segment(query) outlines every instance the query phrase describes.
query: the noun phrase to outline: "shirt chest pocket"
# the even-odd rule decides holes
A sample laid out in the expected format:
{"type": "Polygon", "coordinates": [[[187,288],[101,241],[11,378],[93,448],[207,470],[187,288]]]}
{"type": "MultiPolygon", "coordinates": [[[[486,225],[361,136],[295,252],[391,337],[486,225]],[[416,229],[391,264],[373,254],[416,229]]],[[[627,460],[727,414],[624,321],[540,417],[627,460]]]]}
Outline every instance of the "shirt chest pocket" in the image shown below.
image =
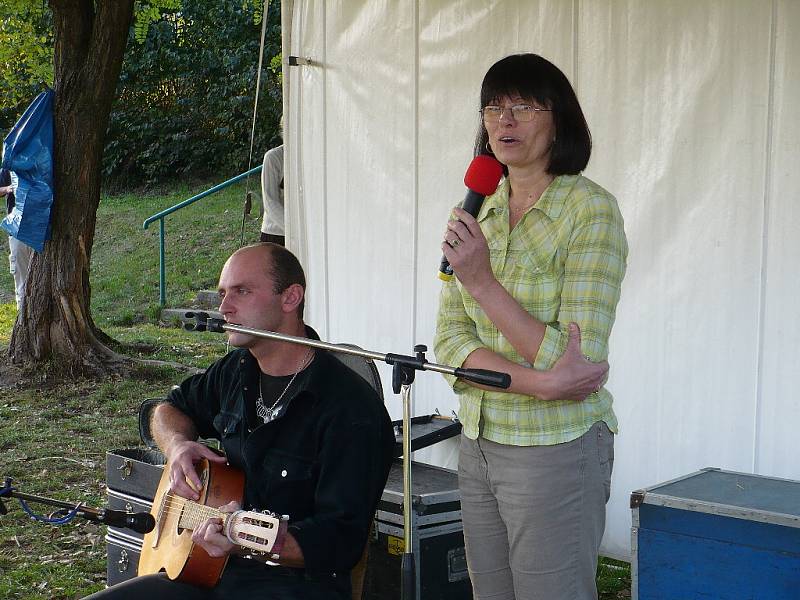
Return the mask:
{"type": "Polygon", "coordinates": [[[535,244],[519,244],[509,250],[508,268],[502,281],[504,286],[526,311],[543,322],[550,322],[556,319],[561,303],[561,295],[564,283],[565,261],[566,253],[547,237],[538,237],[535,244]]]}
{"type": "Polygon", "coordinates": [[[214,417],[214,427],[223,441],[227,438],[241,434],[241,415],[238,413],[223,411],[214,417]]]}
{"type": "Polygon", "coordinates": [[[504,279],[513,285],[537,287],[543,284],[547,286],[560,285],[564,272],[564,262],[565,254],[551,237],[538,238],[535,243],[524,243],[527,240],[517,240],[523,243],[514,244],[508,250],[508,255],[505,262],[504,279]]]}
{"type": "Polygon", "coordinates": [[[266,489],[270,496],[288,496],[298,499],[313,497],[314,462],[306,458],[278,451],[272,451],[266,456],[261,464],[261,475],[260,479],[266,483],[266,489]]]}
{"type": "Polygon", "coordinates": [[[276,454],[266,458],[265,463],[265,470],[269,476],[289,483],[306,480],[312,477],[312,465],[311,461],[288,455],[276,454]]]}
{"type": "Polygon", "coordinates": [[[518,226],[507,239],[501,236],[487,238],[492,270],[501,279],[517,279],[521,277],[531,278],[543,275],[551,275],[563,272],[563,253],[560,247],[558,231],[545,216],[536,219],[538,213],[534,212],[526,216],[526,221],[518,226]]]}

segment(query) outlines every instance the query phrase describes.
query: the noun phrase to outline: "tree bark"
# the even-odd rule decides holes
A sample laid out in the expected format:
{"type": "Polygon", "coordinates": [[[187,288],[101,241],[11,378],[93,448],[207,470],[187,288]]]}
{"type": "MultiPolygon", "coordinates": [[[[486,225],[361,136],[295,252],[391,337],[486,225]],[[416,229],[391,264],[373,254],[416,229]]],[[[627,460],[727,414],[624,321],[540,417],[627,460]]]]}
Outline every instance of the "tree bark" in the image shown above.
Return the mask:
{"type": "Polygon", "coordinates": [[[91,316],[89,273],[100,190],[104,138],[119,76],[133,12],[133,0],[50,0],[54,21],[54,200],[51,215],[51,239],[45,243],[44,251],[34,256],[28,276],[24,305],[14,327],[9,352],[14,363],[40,365],[46,362],[69,373],[98,374],[118,369],[123,359],[105,345],[110,339],[96,327],[91,316]]]}

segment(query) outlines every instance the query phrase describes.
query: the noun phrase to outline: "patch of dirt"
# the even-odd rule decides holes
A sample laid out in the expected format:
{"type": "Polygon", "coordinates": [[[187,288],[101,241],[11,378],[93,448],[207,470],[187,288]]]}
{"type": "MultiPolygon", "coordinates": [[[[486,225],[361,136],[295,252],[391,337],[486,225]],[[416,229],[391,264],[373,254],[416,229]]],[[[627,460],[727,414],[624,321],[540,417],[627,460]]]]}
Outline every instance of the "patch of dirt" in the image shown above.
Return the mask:
{"type": "Polygon", "coordinates": [[[5,390],[18,389],[30,383],[30,377],[24,370],[12,364],[7,355],[0,355],[0,391],[5,390]]]}

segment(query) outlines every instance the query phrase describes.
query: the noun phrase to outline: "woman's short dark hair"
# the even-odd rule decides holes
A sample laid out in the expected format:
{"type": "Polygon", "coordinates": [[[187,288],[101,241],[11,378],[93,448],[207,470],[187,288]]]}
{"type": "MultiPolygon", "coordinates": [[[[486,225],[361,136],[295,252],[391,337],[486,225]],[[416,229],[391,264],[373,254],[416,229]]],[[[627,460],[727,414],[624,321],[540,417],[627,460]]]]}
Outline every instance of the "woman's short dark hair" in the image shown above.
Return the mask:
{"type": "MultiPolygon", "coordinates": [[[[547,172],[553,175],[578,174],[587,166],[591,153],[591,135],[576,95],[570,83],[562,71],[549,61],[536,54],[527,53],[508,56],[495,63],[487,72],[482,83],[480,100],[482,108],[505,96],[517,96],[537,102],[543,107],[551,109],[556,132],[547,172]]],[[[476,136],[475,155],[491,153],[487,148],[489,138],[482,119],[476,136]]]]}

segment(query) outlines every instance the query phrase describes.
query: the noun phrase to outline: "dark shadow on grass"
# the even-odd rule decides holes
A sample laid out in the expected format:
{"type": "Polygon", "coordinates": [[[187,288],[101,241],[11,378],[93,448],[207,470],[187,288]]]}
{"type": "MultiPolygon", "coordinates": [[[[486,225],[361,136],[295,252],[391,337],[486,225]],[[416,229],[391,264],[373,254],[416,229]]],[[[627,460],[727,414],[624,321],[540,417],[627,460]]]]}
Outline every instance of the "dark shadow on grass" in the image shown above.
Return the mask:
{"type": "Polygon", "coordinates": [[[176,362],[143,358],[141,355],[152,354],[158,347],[145,343],[123,344],[112,340],[111,350],[117,356],[105,373],[75,373],[66,371],[51,360],[34,366],[25,364],[21,365],[14,364],[8,356],[8,346],[0,346],[0,394],[13,390],[36,389],[47,390],[57,388],[66,382],[89,381],[103,381],[116,378],[127,378],[149,382],[155,382],[167,379],[174,379],[176,375],[187,376],[201,372],[202,369],[176,362]]]}

